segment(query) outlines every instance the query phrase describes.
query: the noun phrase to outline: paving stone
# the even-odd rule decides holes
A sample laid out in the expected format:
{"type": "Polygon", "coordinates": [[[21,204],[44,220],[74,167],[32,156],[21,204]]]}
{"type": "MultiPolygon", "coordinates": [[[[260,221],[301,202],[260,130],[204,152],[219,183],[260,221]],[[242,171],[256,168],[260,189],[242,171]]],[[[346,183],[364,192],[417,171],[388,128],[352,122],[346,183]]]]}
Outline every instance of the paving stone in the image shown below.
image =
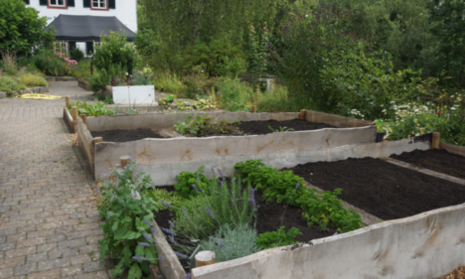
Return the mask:
{"type": "Polygon", "coordinates": [[[12,277],[14,273],[14,269],[12,268],[3,268],[5,269],[0,269],[0,279],[12,278],[10,277],[12,277]]]}
{"type": "Polygon", "coordinates": [[[80,265],[74,265],[62,268],[61,271],[62,276],[66,276],[64,277],[70,276],[79,275],[83,273],[84,273],[84,269],[82,265],[83,264],[78,264],[80,265]]]}
{"type": "Polygon", "coordinates": [[[11,258],[7,258],[3,260],[0,260],[0,269],[4,269],[5,268],[18,266],[26,264],[26,258],[25,256],[21,256],[19,257],[11,258]]]}
{"type": "Polygon", "coordinates": [[[90,272],[94,271],[103,270],[107,269],[108,267],[103,264],[100,263],[100,261],[91,261],[93,262],[84,263],[84,268],[85,272],[90,272]]]}
{"type": "Polygon", "coordinates": [[[17,265],[14,269],[14,275],[17,276],[24,275],[35,272],[37,269],[37,263],[31,263],[33,264],[29,264],[18,266],[17,265]]]}
{"type": "Polygon", "coordinates": [[[61,270],[59,269],[52,269],[54,270],[49,270],[36,272],[31,274],[28,274],[27,279],[56,279],[61,278],[61,270]]]}
{"type": "Polygon", "coordinates": [[[47,252],[43,252],[41,253],[34,254],[32,255],[28,255],[27,257],[27,261],[25,261],[29,264],[30,263],[34,263],[48,260],[48,257],[47,252]]]}
{"type": "Polygon", "coordinates": [[[66,257],[79,255],[79,248],[75,247],[73,248],[69,248],[57,250],[49,251],[48,256],[49,254],[49,259],[53,259],[62,258],[66,257]]]}
{"type": "Polygon", "coordinates": [[[55,242],[53,243],[51,243],[40,245],[37,246],[37,252],[44,252],[53,250],[58,248],[58,244],[55,242]]]}
{"type": "Polygon", "coordinates": [[[33,238],[35,239],[31,239],[21,240],[17,241],[17,248],[19,248],[31,246],[35,246],[41,244],[45,244],[46,242],[45,238],[33,238]]]}
{"type": "Polygon", "coordinates": [[[0,244],[1,244],[6,242],[6,238],[7,237],[3,236],[1,237],[0,238],[0,244]]]}
{"type": "Polygon", "coordinates": [[[70,256],[71,265],[77,265],[89,262],[93,261],[92,260],[87,254],[82,254],[84,255],[79,255],[71,257],[70,256]]]}
{"type": "Polygon", "coordinates": [[[19,256],[35,254],[37,250],[37,247],[35,246],[30,246],[28,247],[5,251],[5,257],[9,258],[13,257],[17,257],[19,256]]]}
{"type": "Polygon", "coordinates": [[[15,249],[16,245],[16,242],[8,242],[6,243],[0,244],[0,251],[3,251],[15,249]]]}
{"type": "Polygon", "coordinates": [[[107,271],[100,270],[102,271],[93,272],[91,273],[87,273],[73,277],[76,279],[104,279],[109,278],[106,272],[107,271]]]}
{"type": "Polygon", "coordinates": [[[60,259],[55,259],[42,262],[39,262],[39,270],[46,270],[60,268],[65,267],[70,265],[69,259],[67,258],[62,258],[60,259]]]}

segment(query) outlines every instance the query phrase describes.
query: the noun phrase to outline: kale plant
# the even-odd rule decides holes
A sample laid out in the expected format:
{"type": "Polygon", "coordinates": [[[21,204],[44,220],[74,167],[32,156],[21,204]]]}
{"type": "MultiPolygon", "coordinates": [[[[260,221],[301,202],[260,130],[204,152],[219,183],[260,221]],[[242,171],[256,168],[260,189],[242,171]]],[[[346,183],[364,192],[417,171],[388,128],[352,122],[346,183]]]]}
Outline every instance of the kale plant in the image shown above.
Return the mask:
{"type": "Polygon", "coordinates": [[[277,231],[270,232],[266,232],[259,235],[256,242],[259,247],[266,249],[271,248],[288,245],[296,244],[297,242],[295,239],[296,236],[302,234],[298,228],[292,227],[286,234],[285,230],[285,226],[281,226],[277,231]]]}
{"type": "Polygon", "coordinates": [[[256,243],[257,239],[257,233],[255,229],[246,224],[239,224],[235,227],[225,223],[224,225],[220,226],[214,235],[209,237],[207,240],[203,240],[200,244],[202,249],[215,252],[217,262],[225,261],[247,256],[262,250],[256,243]]]}
{"type": "Polygon", "coordinates": [[[115,178],[115,183],[107,179],[99,189],[102,195],[98,203],[99,215],[106,221],[102,225],[105,239],[99,240],[100,248],[100,259],[102,263],[104,258],[109,255],[118,262],[113,272],[113,276],[121,276],[125,269],[129,270],[128,278],[141,278],[144,274],[148,275],[150,271],[149,264],[157,264],[157,253],[154,245],[154,241],[151,236],[151,232],[157,233],[152,227],[153,212],[158,210],[154,201],[144,195],[141,190],[154,186],[149,176],[145,176],[139,184],[140,178],[144,175],[143,171],[133,178],[133,169],[136,161],[132,161],[122,172],[114,171],[112,173],[115,178]]]}

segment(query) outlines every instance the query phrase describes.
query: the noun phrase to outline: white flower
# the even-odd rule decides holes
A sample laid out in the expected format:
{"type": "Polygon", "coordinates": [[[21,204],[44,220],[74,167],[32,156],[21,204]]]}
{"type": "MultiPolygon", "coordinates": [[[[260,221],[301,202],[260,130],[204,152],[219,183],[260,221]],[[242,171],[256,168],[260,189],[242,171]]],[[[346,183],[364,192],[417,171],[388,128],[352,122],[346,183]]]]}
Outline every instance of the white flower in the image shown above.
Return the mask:
{"type": "Polygon", "coordinates": [[[306,14],[305,16],[307,19],[308,15],[308,14],[306,14]]]}
{"type": "Polygon", "coordinates": [[[456,110],[456,108],[454,107],[452,107],[451,110],[456,110]]]}

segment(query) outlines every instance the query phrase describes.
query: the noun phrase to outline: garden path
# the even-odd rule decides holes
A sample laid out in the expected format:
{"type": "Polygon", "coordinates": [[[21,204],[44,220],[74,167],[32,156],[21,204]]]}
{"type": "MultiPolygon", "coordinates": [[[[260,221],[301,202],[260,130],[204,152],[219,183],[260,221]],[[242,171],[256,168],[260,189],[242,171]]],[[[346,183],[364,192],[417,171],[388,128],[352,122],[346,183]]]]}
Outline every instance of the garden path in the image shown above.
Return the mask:
{"type": "MultiPolygon", "coordinates": [[[[9,278],[33,279],[38,278],[72,278],[76,279],[93,278],[110,278],[110,263],[100,264],[98,240],[102,238],[102,232],[93,190],[93,182],[87,171],[82,166],[82,162],[72,142],[69,132],[62,119],[64,100],[31,100],[6,98],[0,101],[0,279],[9,278]]],[[[50,85],[50,94],[56,95],[88,97],[89,93],[78,87],[76,82],[57,82],[50,85]]]]}

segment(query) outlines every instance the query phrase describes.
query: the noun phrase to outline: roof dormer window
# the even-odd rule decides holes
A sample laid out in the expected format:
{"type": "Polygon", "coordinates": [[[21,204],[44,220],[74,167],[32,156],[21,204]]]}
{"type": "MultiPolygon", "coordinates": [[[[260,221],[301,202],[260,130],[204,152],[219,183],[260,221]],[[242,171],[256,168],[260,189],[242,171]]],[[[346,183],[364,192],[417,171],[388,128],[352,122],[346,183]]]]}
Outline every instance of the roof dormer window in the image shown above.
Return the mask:
{"type": "Polygon", "coordinates": [[[49,0],[49,6],[52,7],[57,7],[64,8],[66,7],[65,0],[49,0]]]}
{"type": "Polygon", "coordinates": [[[101,9],[106,10],[107,8],[107,0],[92,0],[92,8],[95,9],[101,9]]]}

